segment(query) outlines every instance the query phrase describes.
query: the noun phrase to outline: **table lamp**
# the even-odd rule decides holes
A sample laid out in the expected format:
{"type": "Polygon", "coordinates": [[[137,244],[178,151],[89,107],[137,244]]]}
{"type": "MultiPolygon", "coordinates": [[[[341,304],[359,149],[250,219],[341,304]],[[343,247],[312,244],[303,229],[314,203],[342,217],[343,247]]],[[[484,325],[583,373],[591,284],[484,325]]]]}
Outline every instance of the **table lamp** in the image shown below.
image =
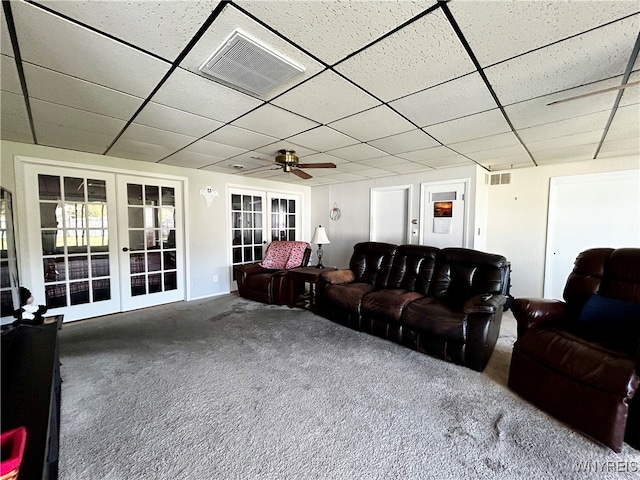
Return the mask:
{"type": "Polygon", "coordinates": [[[314,229],[315,231],[311,241],[312,244],[318,244],[317,257],[318,255],[318,263],[315,268],[325,268],[322,264],[322,258],[323,254],[322,245],[331,243],[327,236],[325,228],[320,225],[314,229]]]}

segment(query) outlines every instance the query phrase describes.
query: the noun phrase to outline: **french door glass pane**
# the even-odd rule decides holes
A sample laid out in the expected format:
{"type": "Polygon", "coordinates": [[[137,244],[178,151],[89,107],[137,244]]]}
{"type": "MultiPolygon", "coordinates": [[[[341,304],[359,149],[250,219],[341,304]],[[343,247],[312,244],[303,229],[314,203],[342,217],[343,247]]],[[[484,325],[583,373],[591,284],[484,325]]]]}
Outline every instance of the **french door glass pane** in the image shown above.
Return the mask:
{"type": "Polygon", "coordinates": [[[47,307],[51,308],[92,303],[110,299],[110,284],[107,198],[105,181],[80,177],[67,177],[39,174],[38,183],[43,271],[47,307]],[[93,279],[101,276],[100,281],[93,279]]]}

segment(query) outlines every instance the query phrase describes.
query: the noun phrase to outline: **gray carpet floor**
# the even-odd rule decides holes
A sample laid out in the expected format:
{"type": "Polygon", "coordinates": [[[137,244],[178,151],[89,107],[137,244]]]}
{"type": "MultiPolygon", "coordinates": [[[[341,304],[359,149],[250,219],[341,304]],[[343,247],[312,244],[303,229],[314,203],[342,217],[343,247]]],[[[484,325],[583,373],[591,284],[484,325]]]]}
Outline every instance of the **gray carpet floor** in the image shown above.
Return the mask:
{"type": "Polygon", "coordinates": [[[578,479],[639,478],[640,453],[627,445],[619,455],[574,431],[517,397],[506,386],[511,349],[515,338],[515,321],[507,311],[498,345],[487,369],[482,374],[423,355],[373,336],[353,331],[304,310],[258,304],[230,294],[205,300],[178,303],[67,324],[59,331],[63,381],[60,450],[60,476],[61,480],[179,479],[578,479]]]}

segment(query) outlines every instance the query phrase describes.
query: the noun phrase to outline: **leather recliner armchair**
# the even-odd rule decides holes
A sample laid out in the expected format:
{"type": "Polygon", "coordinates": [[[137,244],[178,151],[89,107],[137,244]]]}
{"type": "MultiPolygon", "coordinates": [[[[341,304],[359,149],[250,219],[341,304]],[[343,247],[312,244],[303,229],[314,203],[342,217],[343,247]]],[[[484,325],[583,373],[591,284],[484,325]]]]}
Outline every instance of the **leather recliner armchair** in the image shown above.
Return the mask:
{"type": "Polygon", "coordinates": [[[577,258],[564,290],[564,300],[517,298],[511,307],[518,326],[518,338],[514,345],[508,383],[509,387],[524,398],[551,415],[616,451],[620,451],[625,440],[636,448],[640,448],[640,394],[638,394],[640,365],[640,248],[599,248],[583,251],[577,258]]]}
{"type": "MultiPolygon", "coordinates": [[[[301,261],[286,266],[286,268],[267,268],[262,265],[266,261],[255,263],[235,266],[235,273],[239,295],[244,298],[268,304],[281,305],[287,304],[289,292],[288,270],[294,268],[307,266],[311,255],[311,247],[307,244],[302,257],[301,261]]],[[[301,242],[272,241],[265,253],[265,261],[269,256],[269,251],[287,244],[299,243],[301,242]]]]}

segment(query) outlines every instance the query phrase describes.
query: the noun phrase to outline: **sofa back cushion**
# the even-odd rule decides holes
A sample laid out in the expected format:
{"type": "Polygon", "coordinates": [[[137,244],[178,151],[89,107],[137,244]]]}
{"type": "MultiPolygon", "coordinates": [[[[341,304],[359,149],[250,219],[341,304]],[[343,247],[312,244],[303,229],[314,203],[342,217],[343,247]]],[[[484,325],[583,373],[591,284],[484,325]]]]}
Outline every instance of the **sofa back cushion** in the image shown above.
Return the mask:
{"type": "Polygon", "coordinates": [[[634,303],[640,303],[640,248],[618,248],[613,251],[607,260],[600,287],[598,293],[603,296],[634,303]]]}
{"type": "Polygon", "coordinates": [[[418,292],[424,295],[428,294],[432,279],[436,261],[437,254],[440,250],[435,247],[416,245],[401,245],[397,249],[395,254],[386,288],[399,289],[418,292]]]}
{"type": "Polygon", "coordinates": [[[310,246],[307,242],[297,241],[272,241],[267,248],[264,258],[260,264],[263,268],[272,270],[289,269],[296,268],[304,265],[306,249],[310,246]]]}
{"type": "Polygon", "coordinates": [[[572,310],[574,315],[578,315],[584,303],[593,295],[599,291],[605,270],[605,266],[614,249],[610,248],[596,248],[582,251],[575,260],[573,269],[566,282],[563,294],[564,299],[572,310]]]}
{"type": "Polygon", "coordinates": [[[355,278],[354,282],[366,283],[374,286],[378,289],[385,287],[388,280],[393,258],[397,248],[397,245],[379,242],[361,242],[354,245],[354,252],[350,261],[349,268],[354,272],[355,278]]]}
{"type": "Polygon", "coordinates": [[[430,295],[446,299],[447,303],[455,305],[462,305],[471,296],[487,293],[505,293],[508,281],[509,264],[504,256],[462,248],[445,248],[438,253],[430,295]]]}

